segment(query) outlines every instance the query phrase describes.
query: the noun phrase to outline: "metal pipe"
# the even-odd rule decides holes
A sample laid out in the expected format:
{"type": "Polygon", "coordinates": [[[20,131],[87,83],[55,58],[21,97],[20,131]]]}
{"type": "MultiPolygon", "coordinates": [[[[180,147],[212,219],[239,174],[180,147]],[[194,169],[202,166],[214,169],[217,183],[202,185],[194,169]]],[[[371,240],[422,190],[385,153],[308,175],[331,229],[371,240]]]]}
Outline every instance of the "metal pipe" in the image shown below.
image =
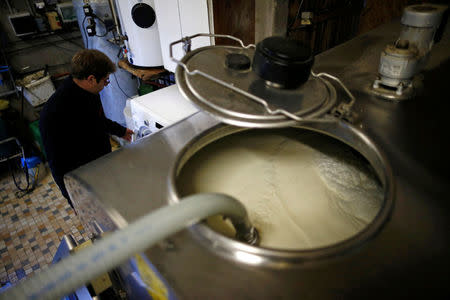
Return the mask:
{"type": "Polygon", "coordinates": [[[122,33],[119,26],[117,18],[117,15],[113,1],[114,0],[108,0],[109,5],[112,13],[116,29],[117,32],[119,36],[122,36],[122,33]]]}
{"type": "Polygon", "coordinates": [[[6,3],[9,10],[9,13],[12,14],[13,14],[13,11],[9,2],[9,0],[5,0],[6,3]]]}
{"type": "Polygon", "coordinates": [[[123,229],[112,233],[99,240],[90,247],[81,250],[66,258],[50,268],[34,275],[21,282],[0,295],[0,299],[58,299],[70,293],[91,280],[107,272],[123,263],[133,254],[141,252],[170,235],[209,216],[221,214],[230,218],[234,222],[238,237],[246,239],[250,243],[254,244],[258,242],[256,230],[251,226],[244,206],[232,197],[221,194],[197,194],[183,199],[179,203],[163,207],[148,214],[123,229]]]}
{"type": "Polygon", "coordinates": [[[31,5],[30,4],[29,0],[24,1],[26,2],[26,6],[28,7],[29,11],[29,13],[33,15],[34,14],[36,14],[36,12],[33,6],[31,5]]]}

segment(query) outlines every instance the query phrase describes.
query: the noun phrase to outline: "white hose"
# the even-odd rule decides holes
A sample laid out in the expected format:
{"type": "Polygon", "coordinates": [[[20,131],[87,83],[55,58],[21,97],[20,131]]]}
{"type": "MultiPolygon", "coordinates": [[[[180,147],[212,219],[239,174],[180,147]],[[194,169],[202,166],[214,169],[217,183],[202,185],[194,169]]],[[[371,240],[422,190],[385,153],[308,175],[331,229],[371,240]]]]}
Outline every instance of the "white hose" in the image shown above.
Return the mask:
{"type": "Polygon", "coordinates": [[[143,251],[159,241],[194,223],[212,215],[223,214],[234,218],[247,220],[247,213],[243,205],[233,198],[222,194],[198,194],[185,198],[177,204],[164,207],[142,217],[135,222],[120,230],[114,232],[97,241],[91,246],[79,251],[47,269],[33,275],[1,294],[0,299],[58,299],[69,294],[93,279],[120,265],[133,255],[143,251]]]}

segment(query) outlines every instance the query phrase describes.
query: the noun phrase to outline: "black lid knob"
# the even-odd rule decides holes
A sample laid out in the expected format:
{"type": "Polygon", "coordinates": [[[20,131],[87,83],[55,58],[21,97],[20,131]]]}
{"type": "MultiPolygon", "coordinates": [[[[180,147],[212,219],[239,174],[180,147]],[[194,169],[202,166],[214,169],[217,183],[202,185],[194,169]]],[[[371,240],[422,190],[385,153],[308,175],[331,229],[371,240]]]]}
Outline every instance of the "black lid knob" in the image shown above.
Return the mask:
{"type": "Polygon", "coordinates": [[[228,68],[235,70],[246,70],[250,68],[251,64],[250,58],[247,55],[243,54],[235,53],[231,53],[226,55],[226,59],[225,63],[228,68]]]}
{"type": "Polygon", "coordinates": [[[263,79],[269,82],[284,88],[296,88],[308,80],[311,68],[313,64],[314,58],[309,47],[298,41],[290,40],[283,37],[270,37],[265,39],[257,44],[252,66],[254,72],[258,74],[263,79]]]}

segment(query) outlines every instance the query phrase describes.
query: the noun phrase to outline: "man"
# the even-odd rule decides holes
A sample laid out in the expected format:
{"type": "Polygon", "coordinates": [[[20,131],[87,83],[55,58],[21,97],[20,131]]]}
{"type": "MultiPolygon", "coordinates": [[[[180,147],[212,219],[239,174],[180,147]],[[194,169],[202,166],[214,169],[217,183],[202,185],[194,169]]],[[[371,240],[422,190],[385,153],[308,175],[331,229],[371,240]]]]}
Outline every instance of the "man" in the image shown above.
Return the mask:
{"type": "Polygon", "coordinates": [[[40,131],[50,168],[54,179],[64,196],[74,208],[63,181],[63,176],[67,173],[110,152],[111,148],[109,134],[113,134],[130,141],[133,131],[122,126],[106,118],[103,111],[99,94],[102,89],[109,84],[109,75],[115,71],[115,65],[106,55],[97,50],[86,49],[80,51],[73,56],[71,63],[72,73],[48,100],[41,112],[40,125],[40,131]]]}

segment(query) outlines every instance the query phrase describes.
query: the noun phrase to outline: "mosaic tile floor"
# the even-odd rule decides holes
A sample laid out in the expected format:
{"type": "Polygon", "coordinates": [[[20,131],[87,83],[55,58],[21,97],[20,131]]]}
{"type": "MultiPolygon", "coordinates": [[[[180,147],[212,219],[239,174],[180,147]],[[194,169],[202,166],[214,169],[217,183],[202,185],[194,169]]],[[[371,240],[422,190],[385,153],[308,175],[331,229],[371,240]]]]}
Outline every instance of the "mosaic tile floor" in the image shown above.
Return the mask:
{"type": "Polygon", "coordinates": [[[72,234],[78,244],[89,238],[75,213],[61,194],[48,169],[40,174],[37,186],[32,192],[21,197],[17,194],[18,190],[14,184],[13,180],[7,169],[0,169],[0,282],[2,287],[7,281],[13,284],[41,269],[46,269],[51,262],[63,235],[72,234]]]}

